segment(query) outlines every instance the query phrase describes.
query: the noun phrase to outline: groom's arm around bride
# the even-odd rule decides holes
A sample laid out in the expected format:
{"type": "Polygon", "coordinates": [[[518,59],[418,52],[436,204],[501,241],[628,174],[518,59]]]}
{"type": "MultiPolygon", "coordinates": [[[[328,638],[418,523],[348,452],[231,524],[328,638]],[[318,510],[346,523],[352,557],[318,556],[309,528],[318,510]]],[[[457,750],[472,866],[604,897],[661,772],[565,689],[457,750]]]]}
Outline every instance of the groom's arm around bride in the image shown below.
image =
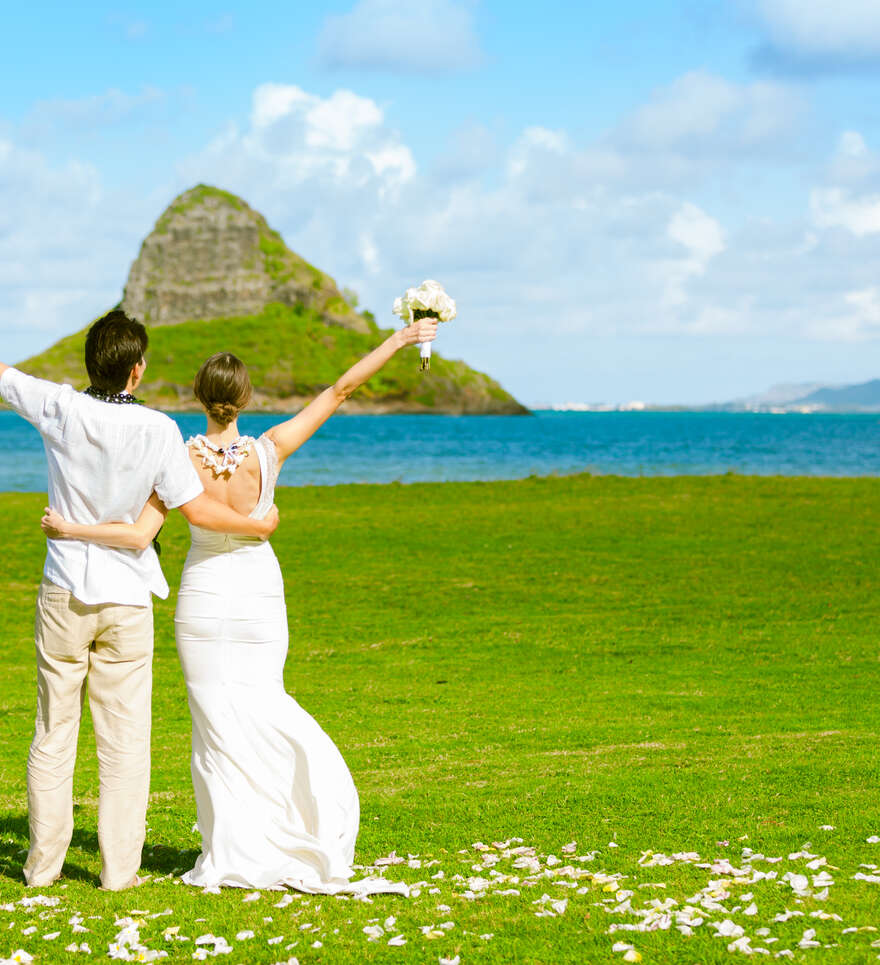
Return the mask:
{"type": "MultiPolygon", "coordinates": [[[[28,794],[30,848],[23,872],[29,886],[47,886],[59,876],[73,830],[72,784],[83,687],[86,677],[98,753],[100,782],[98,834],[102,857],[101,883],[113,891],[136,884],[144,836],[148,792],[153,635],[151,593],[164,598],[169,591],[153,548],[126,550],[69,540],[50,540],[38,598],[35,628],[38,686],[36,727],[28,759],[28,794]]],[[[137,403],[132,394],[144,376],[147,334],[142,324],[115,310],[94,324],[86,338],[85,361],[91,384],[86,392],[34,378],[0,362],[0,397],[40,432],[47,455],[49,504],[70,520],[82,523],[135,520],[154,491],[167,509],[179,508],[190,521],[205,528],[266,538],[277,524],[277,514],[263,521],[246,518],[206,496],[175,423],[163,414],[137,403]]]]}

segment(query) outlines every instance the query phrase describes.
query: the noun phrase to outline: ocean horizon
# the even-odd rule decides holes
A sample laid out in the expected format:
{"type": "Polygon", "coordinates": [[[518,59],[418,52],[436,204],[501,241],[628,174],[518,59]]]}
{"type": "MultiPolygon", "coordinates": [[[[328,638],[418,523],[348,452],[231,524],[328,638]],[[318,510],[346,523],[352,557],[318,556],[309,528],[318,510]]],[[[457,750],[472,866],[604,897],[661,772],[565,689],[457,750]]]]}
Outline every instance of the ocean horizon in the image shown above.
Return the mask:
{"type": "MultiPolygon", "coordinates": [[[[455,481],[483,481],[581,473],[634,476],[708,475],[728,473],[793,476],[880,476],[880,416],[873,414],[788,414],[687,411],[630,411],[596,412],[538,410],[531,416],[351,415],[333,418],[283,466],[279,483],[286,486],[455,481]]],[[[11,411],[0,411],[0,491],[46,492],[46,461],[41,438],[35,429],[11,411]]],[[[282,415],[244,414],[238,419],[241,432],[256,436],[284,419],[282,415]]],[[[204,430],[204,416],[193,413],[171,413],[185,438],[204,430]]]]}

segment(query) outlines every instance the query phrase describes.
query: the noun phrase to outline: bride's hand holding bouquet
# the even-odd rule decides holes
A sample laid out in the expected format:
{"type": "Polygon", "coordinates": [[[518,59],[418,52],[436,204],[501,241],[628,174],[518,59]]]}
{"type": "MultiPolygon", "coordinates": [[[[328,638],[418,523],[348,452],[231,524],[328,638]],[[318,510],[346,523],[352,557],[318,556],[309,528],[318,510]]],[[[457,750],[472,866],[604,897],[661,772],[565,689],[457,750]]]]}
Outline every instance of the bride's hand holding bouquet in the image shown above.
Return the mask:
{"type": "Polygon", "coordinates": [[[424,317],[413,322],[401,329],[395,334],[399,336],[402,347],[415,344],[428,345],[436,338],[438,327],[438,320],[433,317],[424,317]]]}
{"type": "MultiPolygon", "coordinates": [[[[393,313],[412,324],[425,320],[442,321],[451,321],[457,314],[456,302],[449,297],[443,288],[437,281],[427,279],[420,286],[407,289],[403,296],[396,299],[393,305],[393,313]]],[[[431,349],[430,340],[422,340],[420,344],[421,369],[424,371],[430,368],[431,349]]]]}

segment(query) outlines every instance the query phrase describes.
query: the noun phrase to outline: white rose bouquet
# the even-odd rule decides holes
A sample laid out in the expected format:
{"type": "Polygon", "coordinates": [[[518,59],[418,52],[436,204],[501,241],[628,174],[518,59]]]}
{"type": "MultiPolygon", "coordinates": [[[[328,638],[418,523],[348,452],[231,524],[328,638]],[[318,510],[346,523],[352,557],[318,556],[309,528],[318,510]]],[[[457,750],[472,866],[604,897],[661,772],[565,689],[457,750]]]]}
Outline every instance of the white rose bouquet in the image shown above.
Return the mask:
{"type": "MultiPolygon", "coordinates": [[[[404,295],[394,301],[393,312],[409,324],[422,318],[431,317],[444,322],[449,321],[456,317],[457,311],[455,301],[447,295],[442,286],[434,280],[426,280],[417,288],[408,288],[404,295]]],[[[421,370],[424,371],[430,368],[431,342],[420,343],[421,370]]]]}

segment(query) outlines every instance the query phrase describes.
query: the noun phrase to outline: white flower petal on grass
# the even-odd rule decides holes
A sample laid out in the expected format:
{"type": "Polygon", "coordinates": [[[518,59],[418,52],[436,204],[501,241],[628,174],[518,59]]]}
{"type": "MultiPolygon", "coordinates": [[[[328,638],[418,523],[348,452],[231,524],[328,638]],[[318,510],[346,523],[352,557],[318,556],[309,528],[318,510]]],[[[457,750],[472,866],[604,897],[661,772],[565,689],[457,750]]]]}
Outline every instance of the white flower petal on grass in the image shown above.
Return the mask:
{"type": "Polygon", "coordinates": [[[283,936],[277,936],[266,940],[268,941],[266,942],[271,945],[279,944],[283,940],[283,936]]]}
{"type": "Polygon", "coordinates": [[[274,903],[273,907],[281,909],[286,907],[294,901],[294,897],[292,893],[287,893],[276,903],[274,903]]]}
{"type": "Polygon", "coordinates": [[[322,947],[323,947],[323,943],[319,940],[315,940],[312,944],[311,947],[314,949],[318,949],[322,947]]]}
{"type": "Polygon", "coordinates": [[[744,933],[744,929],[728,918],[720,922],[710,922],[710,927],[716,928],[716,937],[723,937],[740,938],[744,933]]]}
{"type": "Polygon", "coordinates": [[[784,949],[777,952],[774,956],[776,958],[794,958],[794,953],[788,949],[784,949]]]}
{"type": "Polygon", "coordinates": [[[11,954],[10,961],[16,963],[20,963],[20,965],[26,965],[33,961],[33,956],[23,949],[18,949],[11,954]]]}
{"type": "Polygon", "coordinates": [[[788,921],[794,917],[803,917],[805,912],[798,910],[790,910],[786,909],[783,913],[778,914],[774,917],[773,921],[777,923],[783,923],[788,921]]]}
{"type": "Polygon", "coordinates": [[[43,940],[48,941],[55,940],[60,934],[60,930],[55,932],[47,933],[42,936],[43,940]]]}
{"type": "Polygon", "coordinates": [[[385,866],[400,864],[404,863],[406,859],[397,855],[395,851],[391,851],[388,856],[377,858],[374,862],[374,866],[380,867],[385,866]]]}
{"type": "Polygon", "coordinates": [[[793,891],[797,894],[808,894],[809,890],[809,880],[806,875],[787,872],[781,880],[788,881],[793,891]]]}
{"type": "Polygon", "coordinates": [[[241,941],[247,940],[255,937],[255,933],[251,930],[243,930],[236,933],[236,940],[241,941]]]}
{"type": "Polygon", "coordinates": [[[642,960],[642,956],[635,948],[631,948],[625,953],[623,957],[623,961],[630,962],[639,962],[642,960]]]}
{"type": "Polygon", "coordinates": [[[751,948],[749,936],[743,936],[728,944],[727,949],[730,952],[738,951],[749,955],[754,954],[754,949],[751,948]]]}
{"type": "Polygon", "coordinates": [[[246,903],[249,902],[253,902],[258,900],[261,898],[261,894],[258,890],[245,895],[242,901],[246,903]]]}
{"type": "Polygon", "coordinates": [[[858,872],[852,876],[853,880],[860,880],[872,883],[880,883],[880,875],[868,875],[858,872]]]}
{"type": "Polygon", "coordinates": [[[363,927],[362,931],[367,936],[369,940],[374,941],[383,936],[385,932],[381,925],[375,924],[377,925],[370,925],[363,927]]]}
{"type": "Polygon", "coordinates": [[[612,947],[612,952],[619,953],[627,951],[633,948],[634,946],[628,943],[624,942],[616,942],[612,947]]]}
{"type": "Polygon", "coordinates": [[[403,934],[400,934],[395,936],[388,940],[387,944],[393,946],[402,946],[406,944],[407,940],[403,934]]]}
{"type": "Polygon", "coordinates": [[[820,909],[821,910],[816,910],[810,913],[810,917],[817,918],[823,920],[834,920],[840,922],[843,920],[840,915],[833,913],[826,912],[820,909]]]}
{"type": "Polygon", "coordinates": [[[561,852],[565,854],[571,854],[575,852],[577,848],[577,844],[574,840],[562,846],[561,852]]]}
{"type": "Polygon", "coordinates": [[[457,955],[451,958],[439,957],[438,960],[438,965],[460,965],[460,957],[461,956],[457,955]]]}
{"type": "Polygon", "coordinates": [[[391,930],[394,926],[397,920],[395,916],[390,916],[384,920],[383,926],[387,930],[391,930]]]}
{"type": "Polygon", "coordinates": [[[808,929],[803,932],[802,938],[798,944],[800,948],[804,948],[821,947],[821,943],[815,940],[816,930],[814,929],[808,929]]]}
{"type": "Polygon", "coordinates": [[[484,934],[479,935],[480,940],[490,940],[494,937],[494,933],[486,933],[484,934]]]}
{"type": "Polygon", "coordinates": [[[835,830],[835,826],[834,826],[826,824],[820,826],[820,829],[826,831],[831,831],[835,830]]]}
{"type": "Polygon", "coordinates": [[[880,843],[880,836],[876,835],[872,835],[865,839],[867,843],[871,843],[873,844],[880,843]]]}
{"type": "Polygon", "coordinates": [[[757,904],[753,902],[744,909],[742,913],[747,916],[752,916],[756,915],[758,911],[757,904]]]}

